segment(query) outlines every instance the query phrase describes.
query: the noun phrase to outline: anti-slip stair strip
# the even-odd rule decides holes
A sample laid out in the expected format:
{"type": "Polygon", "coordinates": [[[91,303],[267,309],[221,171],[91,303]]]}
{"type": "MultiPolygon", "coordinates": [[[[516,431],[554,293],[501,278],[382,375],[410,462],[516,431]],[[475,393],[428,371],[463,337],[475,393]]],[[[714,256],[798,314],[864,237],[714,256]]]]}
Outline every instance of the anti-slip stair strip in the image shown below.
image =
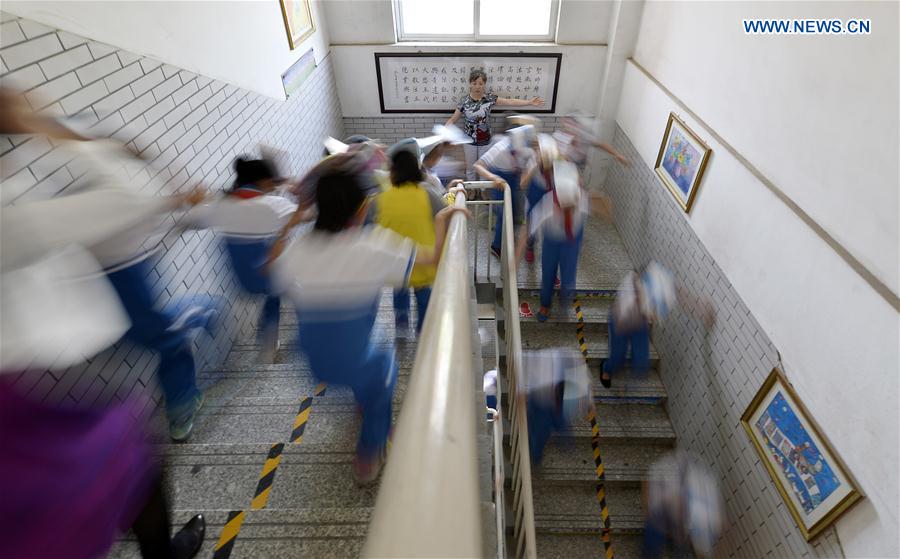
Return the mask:
{"type": "MultiPolygon", "coordinates": [[[[260,510],[265,509],[273,487],[276,472],[282,458],[285,442],[272,444],[269,450],[260,473],[259,480],[248,510],[260,510]]],[[[223,527],[213,555],[213,559],[228,559],[240,532],[247,510],[241,511],[230,511],[226,523],[223,527]]],[[[292,431],[288,443],[297,445],[301,444],[304,432],[310,416],[314,398],[325,396],[326,386],[323,382],[317,386],[313,395],[305,397],[301,402],[292,427],[292,431]]]]}
{"type": "MultiPolygon", "coordinates": [[[[611,524],[605,489],[605,472],[602,460],[599,441],[600,435],[595,406],[592,401],[589,413],[589,419],[591,427],[591,443],[597,478],[596,491],[597,499],[600,504],[602,525],[601,532],[601,539],[604,545],[606,559],[614,559],[614,550],[611,538],[611,524]]],[[[573,301],[577,321],[576,326],[576,336],[583,356],[587,361],[588,357],[587,343],[584,336],[585,322],[578,294],[573,301]]]]}

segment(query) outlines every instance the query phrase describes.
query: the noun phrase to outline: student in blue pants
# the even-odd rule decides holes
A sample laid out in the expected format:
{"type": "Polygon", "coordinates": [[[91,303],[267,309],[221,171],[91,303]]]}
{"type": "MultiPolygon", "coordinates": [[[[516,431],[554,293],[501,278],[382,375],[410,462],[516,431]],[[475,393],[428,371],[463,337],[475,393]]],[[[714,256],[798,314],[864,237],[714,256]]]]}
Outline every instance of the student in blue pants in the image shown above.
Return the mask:
{"type": "Polygon", "coordinates": [[[259,321],[260,333],[260,362],[271,363],[278,346],[278,334],[281,300],[280,295],[272,287],[270,277],[264,267],[275,239],[285,224],[296,211],[297,205],[275,192],[276,187],[284,181],[278,177],[273,165],[265,160],[250,160],[238,157],[234,164],[236,175],[235,182],[222,198],[210,204],[195,208],[188,217],[195,227],[215,227],[223,235],[226,249],[231,261],[233,271],[241,286],[247,293],[265,296],[259,321]]]}
{"type": "MultiPolygon", "coordinates": [[[[481,178],[494,182],[496,187],[491,196],[497,200],[503,200],[503,189],[508,183],[510,187],[513,218],[519,213],[519,200],[520,178],[525,170],[530,166],[537,146],[537,136],[534,125],[526,124],[509,129],[506,135],[495,142],[491,147],[474,165],[474,169],[481,178]]],[[[494,237],[490,247],[491,252],[499,258],[501,249],[502,229],[502,205],[498,205],[494,237]]]]}
{"type": "Polygon", "coordinates": [[[363,414],[355,464],[358,483],[368,483],[375,480],[382,466],[391,425],[391,404],[397,373],[393,351],[376,347],[372,342],[371,336],[383,287],[405,286],[414,265],[433,265],[437,263],[444,241],[448,220],[454,208],[446,208],[435,216],[435,248],[416,246],[414,242],[386,229],[365,223],[368,200],[356,172],[352,170],[354,153],[331,157],[312,171],[315,177],[315,201],[318,212],[313,230],[282,249],[283,241],[277,241],[273,250],[275,280],[296,307],[298,320],[298,342],[316,378],[322,381],[350,387],[363,414]]]}
{"type": "Polygon", "coordinates": [[[88,247],[107,272],[107,276],[118,294],[132,324],[124,338],[158,353],[160,357],[158,377],[164,397],[170,435],[173,440],[183,441],[191,434],[196,414],[202,405],[203,398],[196,384],[196,371],[191,342],[191,331],[199,327],[207,327],[215,314],[214,308],[189,302],[179,306],[159,307],[148,277],[152,270],[152,257],[160,251],[162,238],[169,232],[171,211],[196,205],[205,200],[205,194],[198,189],[188,194],[164,197],[144,196],[130,192],[127,186],[131,179],[122,171],[121,163],[133,163],[133,158],[122,147],[106,141],[78,142],[74,146],[91,165],[86,190],[107,191],[121,191],[123,196],[132,196],[136,203],[152,208],[145,219],[121,234],[88,247]]]}

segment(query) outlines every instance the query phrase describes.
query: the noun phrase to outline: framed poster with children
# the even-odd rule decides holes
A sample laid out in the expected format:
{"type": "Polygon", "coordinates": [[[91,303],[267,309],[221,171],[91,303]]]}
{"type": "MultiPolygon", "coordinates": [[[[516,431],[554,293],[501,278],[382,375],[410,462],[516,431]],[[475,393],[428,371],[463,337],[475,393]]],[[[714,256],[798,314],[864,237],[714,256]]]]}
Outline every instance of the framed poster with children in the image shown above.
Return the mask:
{"type": "Polygon", "coordinates": [[[654,170],[685,212],[689,212],[691,207],[711,153],[711,149],[692,132],[674,113],[670,113],[654,170]]]}
{"type": "Polygon", "coordinates": [[[515,108],[516,112],[554,113],[562,58],[562,53],[482,53],[478,52],[458,53],[440,53],[408,52],[404,53],[374,53],[382,113],[452,113],[460,99],[469,92],[468,76],[473,69],[482,69],[487,76],[486,91],[509,99],[522,100],[537,97],[548,101],[540,108],[515,108]]]}
{"type": "Polygon", "coordinates": [[[805,538],[809,541],[831,524],[844,512],[863,496],[838,456],[825,439],[786,379],[778,369],[773,370],[742,416],[741,423],[754,445],[784,501],[805,538]]]}

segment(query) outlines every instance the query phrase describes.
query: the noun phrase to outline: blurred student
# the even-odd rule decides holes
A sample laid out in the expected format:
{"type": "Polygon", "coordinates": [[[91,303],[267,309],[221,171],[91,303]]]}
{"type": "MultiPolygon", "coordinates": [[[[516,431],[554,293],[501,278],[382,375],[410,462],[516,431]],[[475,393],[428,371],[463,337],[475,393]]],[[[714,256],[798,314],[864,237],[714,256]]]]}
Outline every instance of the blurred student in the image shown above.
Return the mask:
{"type": "Polygon", "coordinates": [[[649,370],[650,358],[650,326],[666,318],[673,309],[680,305],[702,318],[707,327],[711,327],[715,320],[715,313],[709,302],[692,296],[677,286],[673,274],[657,262],[650,262],[640,274],[630,271],[622,280],[610,313],[609,328],[610,355],[601,365],[601,382],[605,388],[611,388],[611,376],[624,366],[629,346],[631,350],[631,369],[640,375],[649,370]]]}
{"type": "Polygon", "coordinates": [[[232,186],[216,201],[196,207],[188,217],[194,226],[216,227],[223,236],[233,270],[242,288],[247,292],[265,297],[259,321],[260,363],[271,363],[278,348],[278,335],[281,300],[280,296],[273,288],[265,264],[277,235],[297,209],[297,205],[275,191],[285,181],[278,175],[272,163],[265,159],[251,160],[239,156],[234,163],[236,177],[232,186]]]}
{"type": "Polygon", "coordinates": [[[277,242],[273,250],[275,278],[297,309],[299,345],[309,362],[314,375],[322,381],[350,387],[362,412],[362,424],[356,452],[355,473],[359,483],[368,483],[376,479],[384,462],[386,445],[391,427],[392,399],[397,373],[393,351],[376,347],[371,337],[383,286],[398,288],[407,285],[414,266],[431,266],[437,264],[443,247],[448,220],[454,208],[443,209],[434,219],[434,247],[418,246],[414,241],[378,226],[364,226],[368,202],[357,173],[347,170],[359,168],[347,159],[355,154],[346,154],[324,162],[311,171],[315,179],[315,202],[318,212],[312,231],[294,241],[282,251],[283,241],[277,242]]]}

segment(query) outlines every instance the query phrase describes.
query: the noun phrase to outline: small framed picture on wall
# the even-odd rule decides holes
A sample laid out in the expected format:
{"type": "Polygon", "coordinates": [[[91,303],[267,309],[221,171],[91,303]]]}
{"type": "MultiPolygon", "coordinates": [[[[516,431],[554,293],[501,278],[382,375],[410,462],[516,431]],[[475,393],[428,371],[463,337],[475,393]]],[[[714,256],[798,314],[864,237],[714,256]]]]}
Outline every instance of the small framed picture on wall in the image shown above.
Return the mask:
{"type": "Polygon", "coordinates": [[[740,419],[741,424],[753,443],[770,476],[804,537],[809,541],[830,525],[851,506],[863,497],[842,462],[823,436],[785,377],[778,369],[774,368],[740,419]]]}
{"type": "Polygon", "coordinates": [[[692,132],[674,113],[670,113],[654,170],[685,212],[690,211],[712,150],[692,132]]]}
{"type": "Polygon", "coordinates": [[[312,16],[309,0],[279,0],[291,50],[295,49],[307,38],[315,32],[315,25],[312,16]]]}

